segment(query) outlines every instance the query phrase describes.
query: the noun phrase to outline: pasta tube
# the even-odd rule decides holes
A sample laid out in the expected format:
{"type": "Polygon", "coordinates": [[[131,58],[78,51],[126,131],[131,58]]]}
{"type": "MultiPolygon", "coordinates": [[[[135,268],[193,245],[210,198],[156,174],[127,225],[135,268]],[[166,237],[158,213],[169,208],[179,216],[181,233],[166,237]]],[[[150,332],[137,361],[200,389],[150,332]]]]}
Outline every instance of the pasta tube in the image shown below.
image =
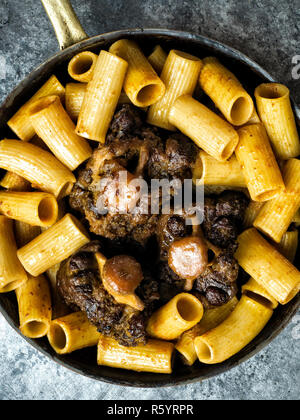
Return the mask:
{"type": "Polygon", "coordinates": [[[124,60],[116,56],[105,51],[101,51],[100,55],[97,61],[92,80],[88,85],[81,108],[78,120],[76,131],[78,135],[103,143],[105,143],[106,135],[118,102],[121,92],[128,65],[124,60]]]}
{"type": "Polygon", "coordinates": [[[294,115],[291,105],[289,89],[285,86],[277,83],[268,83],[266,84],[262,84],[255,89],[255,94],[259,115],[266,128],[273,147],[278,158],[285,160],[296,157],[300,155],[300,143],[294,115]]]}
{"type": "Polygon", "coordinates": [[[238,131],[240,137],[240,141],[236,151],[236,155],[239,162],[242,167],[250,195],[252,200],[262,202],[269,200],[275,197],[285,189],[280,169],[273,153],[266,131],[262,124],[254,124],[242,127],[238,131]]]}
{"type": "Polygon", "coordinates": [[[263,202],[251,201],[245,213],[244,223],[243,224],[245,229],[252,227],[255,220],[258,215],[264,204],[263,202]]]}
{"type": "Polygon", "coordinates": [[[128,62],[128,69],[124,83],[124,89],[133,104],[138,107],[147,107],[159,101],[165,93],[165,85],[156,73],[147,59],[142,52],[138,45],[133,41],[124,39],[116,42],[110,48],[109,52],[122,58],[128,62]]]}
{"type": "Polygon", "coordinates": [[[71,313],[70,309],[66,304],[63,299],[60,295],[57,286],[57,273],[60,267],[60,264],[56,264],[56,265],[48,269],[46,272],[47,277],[49,280],[51,288],[52,302],[52,320],[63,317],[71,313]]]}
{"type": "Polygon", "coordinates": [[[300,272],[282,255],[258,233],[256,229],[252,228],[241,234],[238,239],[239,247],[235,255],[241,267],[263,287],[275,300],[284,305],[290,302],[297,294],[300,288],[300,272]]]}
{"type": "Polygon", "coordinates": [[[214,329],[195,339],[195,346],[198,357],[201,363],[210,364],[217,364],[223,362],[239,352],[255,338],[264,328],[273,315],[273,310],[246,296],[242,296],[240,301],[232,313],[224,322],[214,329]]]}
{"type": "Polygon", "coordinates": [[[273,298],[267,291],[264,287],[260,285],[257,281],[252,278],[246,283],[246,284],[242,286],[242,294],[259,302],[265,306],[271,309],[275,310],[278,306],[279,305],[276,299],[273,298]]]}
{"type": "Polygon", "coordinates": [[[230,123],[236,126],[240,126],[246,124],[252,116],[254,111],[254,105],[252,99],[242,86],[238,79],[215,58],[213,57],[204,58],[204,65],[200,75],[200,84],[205,93],[212,99],[216,106],[223,114],[230,123]]]}
{"type": "Polygon", "coordinates": [[[190,330],[182,334],[177,343],[175,347],[176,349],[181,355],[185,364],[191,366],[196,362],[197,358],[197,354],[195,348],[194,342],[195,338],[218,326],[220,324],[230,315],[235,308],[239,300],[235,297],[226,304],[219,307],[206,310],[202,319],[199,324],[198,324],[190,330]]]}
{"type": "Polygon", "coordinates": [[[279,243],[292,222],[295,215],[300,205],[300,160],[292,159],[287,162],[283,170],[283,177],[286,189],[279,194],[279,195],[269,202],[264,205],[254,222],[254,226],[275,241],[279,243]]]}
{"type": "Polygon", "coordinates": [[[90,323],[86,315],[82,312],[77,312],[52,321],[50,327],[48,334],[48,339],[50,344],[57,354],[68,354],[84,348],[96,346],[101,335],[97,330],[97,328],[90,323]]]}
{"type": "Polygon", "coordinates": [[[160,45],[157,45],[154,49],[152,53],[148,56],[148,60],[154,69],[157,73],[157,74],[161,74],[162,71],[168,56],[167,54],[160,45]]]}
{"type": "Polygon", "coordinates": [[[201,148],[214,158],[220,161],[224,161],[230,158],[238,144],[239,140],[239,136],[232,126],[206,107],[188,95],[184,95],[177,99],[171,108],[169,116],[169,121],[181,131],[190,138],[201,148]]]}
{"type": "Polygon", "coordinates": [[[9,218],[21,221],[30,225],[37,226],[51,226],[56,222],[58,214],[58,205],[55,197],[51,194],[39,192],[24,192],[4,191],[0,191],[0,213],[9,218]]]}
{"type": "Polygon", "coordinates": [[[300,224],[300,210],[299,208],[293,219],[293,223],[295,223],[298,228],[300,224]]]}
{"type": "Polygon", "coordinates": [[[251,117],[247,123],[247,125],[254,124],[262,123],[261,122],[261,121],[255,108],[254,106],[254,111],[251,117]]]}
{"type": "Polygon", "coordinates": [[[16,140],[2,140],[0,143],[0,168],[2,168],[16,173],[32,183],[34,187],[43,191],[51,193],[58,199],[62,198],[70,193],[76,180],[75,176],[60,162],[50,153],[45,151],[34,145],[16,140]]]}
{"type": "Polygon", "coordinates": [[[70,83],[66,85],[66,98],[65,96],[66,109],[68,114],[73,120],[77,120],[79,116],[81,108],[84,98],[87,87],[87,85],[82,83],[70,83]]]}
{"type": "Polygon", "coordinates": [[[13,229],[13,221],[9,219],[4,216],[0,216],[0,293],[4,293],[12,291],[16,289],[21,286],[21,284],[27,281],[27,275],[17,257],[17,249],[14,236],[13,229]]]}
{"type": "Polygon", "coordinates": [[[36,278],[29,276],[28,280],[24,283],[16,290],[16,294],[18,303],[20,324],[20,329],[23,335],[29,338],[33,338],[34,339],[46,336],[49,331],[52,313],[50,288],[48,282],[44,276],[41,276],[36,278]]]}
{"type": "Polygon", "coordinates": [[[193,95],[198,81],[201,69],[203,65],[201,60],[198,58],[180,51],[172,50],[169,55],[166,61],[161,74],[161,79],[167,88],[165,94],[160,100],[150,107],[148,114],[147,122],[153,125],[169,130],[175,131],[176,129],[169,121],[169,112],[175,100],[183,95],[193,95]]]}
{"type": "Polygon", "coordinates": [[[228,161],[222,162],[212,157],[204,151],[200,151],[198,155],[197,159],[193,168],[193,181],[195,185],[219,185],[231,187],[235,187],[246,188],[246,183],[241,166],[234,155],[228,161]]]}
{"type": "Polygon", "coordinates": [[[71,78],[82,83],[87,83],[91,81],[98,57],[99,56],[89,51],[83,51],[74,56],[69,63],[68,68],[68,72],[71,78]]]}
{"type": "Polygon", "coordinates": [[[89,239],[81,224],[74,216],[67,214],[66,216],[25,246],[18,250],[17,256],[28,273],[36,277],[48,270],[50,268],[66,259],[70,256],[77,250],[89,242],[89,239]]]}
{"type": "Polygon", "coordinates": [[[299,240],[299,233],[297,229],[296,229],[286,232],[283,236],[281,242],[277,246],[277,248],[281,254],[285,256],[289,261],[294,262],[296,256],[299,240]]]}
{"type": "Polygon", "coordinates": [[[38,226],[33,226],[23,222],[15,220],[15,233],[16,241],[18,248],[20,248],[30,242],[38,236],[39,236],[41,232],[41,228],[38,226]]]}
{"type": "Polygon", "coordinates": [[[20,176],[12,172],[6,172],[6,173],[2,180],[0,185],[4,188],[14,191],[30,191],[31,187],[30,182],[29,182],[20,176]]]}
{"type": "Polygon", "coordinates": [[[65,93],[65,89],[54,75],[42,86],[42,87],[26,104],[22,106],[16,114],[8,121],[8,125],[11,129],[21,140],[26,141],[30,141],[35,134],[35,131],[31,123],[28,113],[30,108],[35,101],[43,97],[51,95],[58,95],[63,101],[65,93]]]}
{"type": "Polygon", "coordinates": [[[174,346],[172,343],[150,339],[146,345],[139,345],[135,347],[125,347],[120,345],[113,339],[109,337],[101,336],[98,345],[98,365],[102,365],[111,367],[137,371],[140,372],[148,372],[169,374],[172,373],[172,358],[174,350],[174,346]]]}
{"type": "Polygon", "coordinates": [[[184,332],[190,329],[198,323],[202,319],[204,311],[203,306],[199,300],[193,295],[186,293],[181,293],[176,296],[168,303],[153,314],[149,320],[147,327],[147,331],[150,336],[154,338],[159,338],[165,340],[172,340],[177,338],[184,332]]]}
{"type": "Polygon", "coordinates": [[[33,127],[40,138],[44,141],[55,156],[67,167],[72,171],[74,170],[91,156],[92,150],[87,141],[75,133],[75,125],[67,113],[64,109],[58,96],[49,96],[49,97],[38,100],[30,109],[29,113],[33,127]]]}

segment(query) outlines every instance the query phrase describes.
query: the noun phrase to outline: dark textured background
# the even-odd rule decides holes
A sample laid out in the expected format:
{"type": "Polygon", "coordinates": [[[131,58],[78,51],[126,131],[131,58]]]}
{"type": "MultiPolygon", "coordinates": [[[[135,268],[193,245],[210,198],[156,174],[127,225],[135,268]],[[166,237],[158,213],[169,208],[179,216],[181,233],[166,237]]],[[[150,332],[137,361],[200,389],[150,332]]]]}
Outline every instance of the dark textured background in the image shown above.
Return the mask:
{"type": "MultiPolygon", "coordinates": [[[[76,375],[56,365],[34,350],[8,326],[0,314],[0,399],[165,399],[299,399],[299,388],[300,384],[299,365],[300,314],[294,321],[268,348],[241,366],[219,377],[200,384],[156,390],[139,390],[106,385],[76,375]]],[[[203,0],[73,0],[72,3],[87,33],[92,36],[104,32],[122,28],[153,27],[177,29],[195,32],[216,39],[242,51],[260,64],[279,81],[288,84],[300,106],[300,80],[292,80],[292,58],[300,53],[300,0],[203,0]]],[[[0,102],[33,69],[58,49],[54,33],[39,0],[0,0],[0,64],[6,61],[6,78],[0,81],[0,102]]]]}

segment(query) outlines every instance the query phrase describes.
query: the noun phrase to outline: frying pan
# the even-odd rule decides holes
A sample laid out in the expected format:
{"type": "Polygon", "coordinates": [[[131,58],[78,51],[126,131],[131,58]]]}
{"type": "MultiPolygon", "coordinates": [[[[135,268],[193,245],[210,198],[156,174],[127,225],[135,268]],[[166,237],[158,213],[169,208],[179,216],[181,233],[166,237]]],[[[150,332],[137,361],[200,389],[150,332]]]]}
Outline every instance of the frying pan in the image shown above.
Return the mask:
{"type": "MultiPolygon", "coordinates": [[[[89,38],[80,24],[73,10],[69,0],[41,0],[53,25],[62,51],[56,54],[35,70],[10,94],[0,108],[0,136],[10,138],[16,137],[8,130],[6,123],[9,119],[40,87],[54,73],[64,84],[68,79],[67,70],[67,63],[77,53],[85,50],[98,51],[103,48],[107,48],[114,42],[122,38],[130,38],[138,42],[146,52],[150,52],[155,45],[159,44],[168,49],[175,48],[184,50],[200,57],[215,55],[239,77],[249,91],[253,94],[255,87],[262,82],[274,81],[273,77],[256,63],[242,53],[214,40],[195,34],[171,30],[153,29],[140,29],[124,30],[104,34],[89,38]]],[[[141,373],[96,366],[96,349],[88,349],[65,356],[56,355],[45,339],[37,340],[24,339],[39,351],[61,365],[75,372],[97,380],[120,385],[140,387],[157,387],[179,385],[194,382],[198,382],[223,373],[247,360],[266,346],[283,330],[298,310],[300,305],[300,294],[293,301],[275,311],[274,315],[264,330],[246,348],[229,360],[221,364],[212,366],[202,365],[197,362],[193,367],[186,367],[177,362],[172,375],[141,373]]],[[[18,332],[18,313],[15,297],[13,293],[0,295],[0,311],[9,324],[18,332]]],[[[300,109],[293,103],[298,125],[300,125],[300,109]]],[[[299,269],[299,251],[296,259],[299,269]]]]}

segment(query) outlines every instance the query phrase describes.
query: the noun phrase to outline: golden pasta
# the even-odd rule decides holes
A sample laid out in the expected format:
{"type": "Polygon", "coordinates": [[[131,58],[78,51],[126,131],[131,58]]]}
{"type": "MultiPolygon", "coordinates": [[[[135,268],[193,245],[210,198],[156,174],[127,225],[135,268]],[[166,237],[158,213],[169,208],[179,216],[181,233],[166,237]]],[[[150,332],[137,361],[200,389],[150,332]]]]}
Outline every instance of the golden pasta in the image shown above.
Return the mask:
{"type": "Polygon", "coordinates": [[[198,154],[197,159],[194,165],[193,170],[193,181],[195,185],[209,185],[245,188],[247,187],[244,175],[241,167],[235,156],[233,156],[227,161],[222,162],[212,157],[204,151],[200,151],[198,154]]]}
{"type": "Polygon", "coordinates": [[[276,242],[280,242],[284,234],[288,229],[300,205],[300,160],[292,159],[287,161],[283,170],[283,177],[285,185],[285,191],[283,191],[272,200],[264,205],[254,222],[254,226],[276,242]]]}
{"type": "Polygon", "coordinates": [[[277,83],[266,83],[256,87],[255,94],[259,115],[266,128],[273,147],[278,158],[285,160],[296,157],[300,155],[300,142],[294,115],[291,105],[289,89],[285,86],[277,83]]]}
{"type": "Polygon", "coordinates": [[[217,160],[224,161],[230,158],[233,154],[239,142],[239,136],[232,126],[206,107],[188,95],[184,95],[177,99],[171,108],[169,116],[169,121],[187,136],[191,138],[197,145],[217,160]]]}
{"type": "Polygon", "coordinates": [[[124,59],[128,64],[128,69],[124,83],[124,89],[133,104],[139,107],[147,107],[159,101],[165,93],[165,86],[161,79],[160,79],[147,59],[142,52],[138,45],[133,41],[124,39],[116,42],[110,48],[110,53],[114,54],[124,59]]]}
{"type": "Polygon", "coordinates": [[[39,100],[30,108],[29,115],[33,126],[37,134],[45,143],[56,157],[68,168],[73,171],[81,164],[87,160],[92,155],[92,150],[87,141],[75,133],[75,125],[67,113],[64,109],[58,96],[49,96],[39,100]]]}
{"type": "Polygon", "coordinates": [[[284,256],[280,254],[276,248],[269,243],[258,233],[256,229],[252,228],[241,234],[238,239],[239,246],[235,256],[241,267],[252,277],[277,301],[283,305],[287,304],[296,296],[300,289],[300,272],[284,256]]]}
{"type": "Polygon", "coordinates": [[[6,173],[2,180],[0,184],[3,188],[14,191],[30,191],[31,187],[30,182],[29,182],[20,176],[12,172],[6,172],[6,173]]]}
{"type": "Polygon", "coordinates": [[[22,247],[33,240],[34,239],[41,234],[41,228],[38,226],[33,226],[23,222],[15,220],[15,233],[16,241],[18,248],[22,247]]]}
{"type": "Polygon", "coordinates": [[[185,364],[191,366],[195,363],[197,359],[197,355],[194,342],[195,338],[218,326],[220,324],[230,315],[235,308],[238,303],[238,299],[235,297],[227,303],[219,307],[212,308],[205,311],[202,319],[197,325],[190,330],[183,333],[177,342],[175,348],[180,353],[185,364]]]}
{"type": "Polygon", "coordinates": [[[245,214],[244,221],[243,225],[245,229],[252,227],[256,218],[261,210],[264,204],[263,202],[251,201],[249,205],[246,210],[245,214]]]}
{"type": "Polygon", "coordinates": [[[66,216],[25,246],[18,250],[18,257],[25,269],[33,276],[38,276],[46,271],[50,268],[66,259],[77,250],[89,242],[87,234],[78,220],[74,216],[67,214],[66,216]]]}
{"type": "Polygon", "coordinates": [[[255,338],[264,328],[273,315],[273,310],[246,296],[242,296],[241,300],[228,318],[222,323],[214,329],[195,339],[195,348],[200,362],[206,364],[216,364],[224,362],[239,352],[255,338]]]}
{"type": "Polygon", "coordinates": [[[17,257],[17,249],[13,229],[13,221],[9,219],[4,216],[0,216],[0,293],[4,293],[12,291],[16,289],[21,286],[21,284],[27,281],[27,275],[20,262],[17,257]]]}
{"type": "Polygon", "coordinates": [[[71,78],[79,82],[83,83],[87,83],[91,81],[93,76],[94,71],[98,57],[99,56],[89,51],[83,51],[74,56],[69,63],[68,68],[68,72],[71,78]]]}
{"type": "Polygon", "coordinates": [[[277,248],[281,254],[285,256],[289,261],[294,262],[295,260],[296,255],[299,241],[299,233],[297,229],[293,229],[285,233],[282,238],[281,243],[277,244],[277,248]]]}
{"type": "Polygon", "coordinates": [[[128,66],[127,62],[117,56],[102,50],[97,61],[92,80],[88,84],[78,119],[76,131],[78,135],[93,140],[105,143],[106,135],[118,102],[121,92],[125,76],[128,66]]]}
{"type": "Polygon", "coordinates": [[[46,336],[49,331],[52,313],[50,288],[48,282],[44,276],[41,276],[36,278],[29,276],[28,280],[24,283],[16,290],[16,294],[18,303],[20,324],[20,329],[23,335],[30,338],[40,338],[46,336]]]}
{"type": "Polygon", "coordinates": [[[80,83],[68,83],[66,86],[66,92],[65,97],[66,109],[69,116],[75,121],[78,119],[84,98],[86,92],[87,86],[86,84],[80,83]]]}
{"type": "Polygon", "coordinates": [[[50,153],[45,151],[34,145],[16,140],[2,140],[0,143],[0,168],[2,168],[16,173],[30,182],[34,187],[43,191],[51,193],[57,198],[62,198],[70,193],[76,180],[72,172],[68,169],[50,153]]]}
{"type": "Polygon", "coordinates": [[[252,278],[250,278],[250,279],[246,284],[242,286],[242,294],[259,302],[265,306],[271,309],[275,310],[279,305],[276,299],[273,298],[267,291],[264,287],[260,285],[257,281],[252,278]]]}
{"type": "Polygon", "coordinates": [[[149,320],[147,327],[147,332],[151,337],[166,340],[172,340],[177,338],[184,332],[190,329],[198,323],[202,319],[204,311],[202,303],[197,298],[190,294],[186,293],[181,293],[176,296],[169,302],[154,313],[149,320]]]}
{"type": "Polygon", "coordinates": [[[26,104],[22,106],[18,112],[8,121],[8,125],[11,129],[21,140],[26,141],[30,141],[35,134],[34,128],[31,123],[28,113],[30,108],[35,101],[43,97],[51,95],[58,95],[63,101],[65,93],[65,89],[54,75],[50,77],[50,78],[26,104]]]}
{"type": "Polygon", "coordinates": [[[174,346],[172,343],[150,339],[146,345],[139,345],[135,347],[126,347],[119,345],[116,341],[109,337],[101,336],[98,345],[98,365],[107,366],[124,369],[133,370],[139,372],[148,372],[169,374],[172,373],[172,358],[174,350],[174,346]]]}
{"type": "Polygon", "coordinates": [[[230,123],[236,126],[240,126],[246,124],[252,116],[254,111],[254,105],[252,99],[235,76],[227,69],[214,57],[209,57],[204,59],[204,65],[200,75],[200,84],[205,93],[212,99],[216,106],[223,114],[230,123]]]}
{"type": "Polygon", "coordinates": [[[157,74],[161,74],[163,68],[168,56],[167,54],[160,45],[157,45],[154,49],[152,53],[148,56],[148,60],[154,69],[157,73],[157,74]]]}
{"type": "Polygon", "coordinates": [[[271,199],[277,196],[285,188],[279,167],[274,155],[265,129],[262,124],[255,124],[241,127],[238,131],[240,137],[240,141],[236,151],[237,158],[242,168],[252,200],[263,202],[271,199]]]}
{"type": "Polygon", "coordinates": [[[0,213],[11,219],[18,220],[34,226],[51,226],[56,222],[58,214],[58,205],[56,199],[52,194],[40,192],[26,192],[4,191],[0,191],[0,213]]]}
{"type": "Polygon", "coordinates": [[[160,100],[150,107],[148,113],[147,122],[153,125],[169,130],[175,131],[176,129],[169,121],[169,113],[172,106],[176,99],[183,95],[193,95],[197,84],[201,69],[203,65],[201,60],[196,57],[177,50],[172,50],[169,54],[162,71],[161,75],[161,79],[165,85],[166,91],[164,95],[160,100]]]}
{"type": "Polygon", "coordinates": [[[61,355],[66,354],[89,347],[96,346],[101,335],[97,330],[97,328],[90,323],[83,312],[76,312],[61,318],[56,319],[51,322],[48,334],[48,339],[50,344],[55,351],[57,353],[61,355]]]}

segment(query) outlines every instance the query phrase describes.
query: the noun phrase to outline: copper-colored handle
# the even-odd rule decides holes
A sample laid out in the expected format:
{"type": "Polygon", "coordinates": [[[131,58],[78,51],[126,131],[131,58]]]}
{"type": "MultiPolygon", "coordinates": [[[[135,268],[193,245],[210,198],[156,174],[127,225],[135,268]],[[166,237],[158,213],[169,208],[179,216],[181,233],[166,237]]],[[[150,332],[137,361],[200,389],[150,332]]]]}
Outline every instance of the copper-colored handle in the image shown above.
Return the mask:
{"type": "Polygon", "coordinates": [[[44,7],[54,28],[60,47],[62,50],[78,42],[88,38],[88,36],[81,25],[77,17],[69,0],[41,0],[44,7]]]}

